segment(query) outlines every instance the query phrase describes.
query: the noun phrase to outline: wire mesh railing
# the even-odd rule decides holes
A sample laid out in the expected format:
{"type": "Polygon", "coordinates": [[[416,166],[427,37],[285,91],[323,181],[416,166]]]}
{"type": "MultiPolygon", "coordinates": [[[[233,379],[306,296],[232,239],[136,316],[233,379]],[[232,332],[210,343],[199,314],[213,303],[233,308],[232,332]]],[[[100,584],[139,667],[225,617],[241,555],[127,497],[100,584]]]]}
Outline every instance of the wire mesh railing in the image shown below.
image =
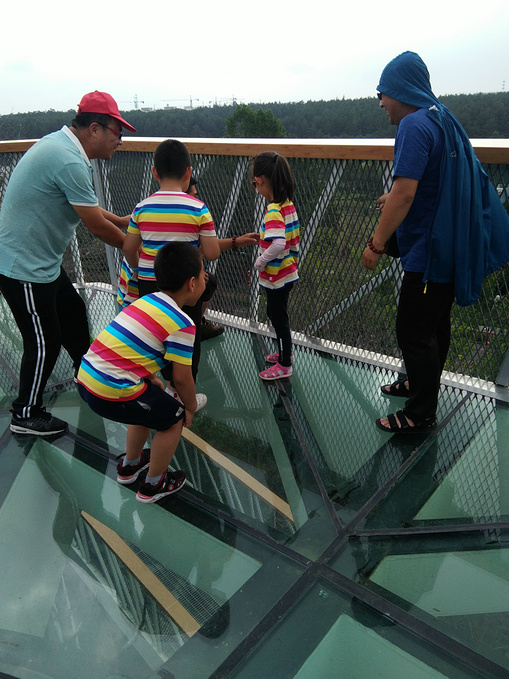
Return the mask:
{"type": "MultiPolygon", "coordinates": [[[[260,229],[265,205],[252,191],[247,177],[250,158],[261,150],[274,149],[288,157],[296,180],[296,204],[301,230],[300,280],[290,298],[291,325],[298,336],[350,348],[369,354],[400,358],[394,328],[398,294],[402,273],[399,261],[384,256],[375,274],[364,269],[360,257],[369,236],[373,233],[379,217],[375,200],[390,187],[393,150],[393,141],[370,140],[337,142],[262,140],[183,140],[190,150],[200,198],[209,206],[220,239],[260,229]]],[[[452,340],[446,370],[489,382],[500,381],[501,368],[509,347],[509,265],[485,279],[479,302],[469,307],[454,306],[452,316],[452,340]]],[[[89,305],[92,328],[101,328],[116,312],[114,300],[122,253],[104,245],[80,225],[63,263],[89,305]],[[113,301],[89,303],[98,290],[102,301],[110,295],[113,301]]],[[[151,172],[153,152],[161,140],[128,139],[110,162],[94,161],[95,186],[102,206],[117,214],[129,214],[137,203],[158,188],[151,172]]],[[[225,250],[208,268],[217,275],[219,284],[208,309],[227,323],[245,322],[258,329],[266,324],[265,297],[261,293],[254,263],[257,249],[225,250]]],[[[509,187],[509,144],[485,141],[474,148],[507,208],[509,187]]],[[[0,142],[0,198],[3,194],[11,171],[30,142],[0,142]]],[[[11,353],[20,353],[5,336],[0,347],[0,354],[12,370],[11,353]]],[[[4,390],[13,378],[4,376],[4,390]]]]}

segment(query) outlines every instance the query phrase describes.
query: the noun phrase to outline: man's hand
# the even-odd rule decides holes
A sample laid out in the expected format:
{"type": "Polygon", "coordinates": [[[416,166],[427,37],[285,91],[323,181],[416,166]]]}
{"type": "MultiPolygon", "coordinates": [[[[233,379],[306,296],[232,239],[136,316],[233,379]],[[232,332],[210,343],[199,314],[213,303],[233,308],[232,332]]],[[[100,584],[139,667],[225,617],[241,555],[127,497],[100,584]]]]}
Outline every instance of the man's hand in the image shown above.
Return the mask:
{"type": "Polygon", "coordinates": [[[364,267],[370,270],[375,270],[381,255],[374,252],[367,246],[363,253],[362,258],[362,263],[364,267]]]}
{"type": "MultiPolygon", "coordinates": [[[[377,205],[382,211],[379,223],[375,231],[372,244],[377,249],[382,250],[385,244],[400,225],[407,215],[414,199],[418,184],[418,180],[404,177],[395,177],[391,191],[379,197],[377,201],[377,205]]],[[[364,267],[370,270],[375,270],[381,255],[373,252],[368,246],[363,253],[362,258],[362,263],[364,267]]]]}
{"type": "Polygon", "coordinates": [[[89,207],[87,206],[77,206],[73,205],[73,207],[87,229],[94,235],[107,244],[115,247],[122,248],[125,237],[124,234],[111,220],[104,216],[102,208],[98,206],[89,207]]]}
{"type": "Polygon", "coordinates": [[[381,210],[383,210],[386,201],[388,196],[389,196],[389,193],[385,193],[378,198],[376,202],[377,207],[381,210]]]}
{"type": "Polygon", "coordinates": [[[104,208],[100,208],[104,217],[113,223],[114,225],[123,230],[127,229],[129,224],[131,215],[130,214],[123,216],[119,216],[104,209],[104,208]]]}

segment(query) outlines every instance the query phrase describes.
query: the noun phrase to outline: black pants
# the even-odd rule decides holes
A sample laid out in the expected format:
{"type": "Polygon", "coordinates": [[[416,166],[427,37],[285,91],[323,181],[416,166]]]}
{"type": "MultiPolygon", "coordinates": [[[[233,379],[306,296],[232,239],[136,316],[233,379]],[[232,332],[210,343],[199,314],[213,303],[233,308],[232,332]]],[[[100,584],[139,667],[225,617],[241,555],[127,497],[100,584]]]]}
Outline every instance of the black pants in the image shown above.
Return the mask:
{"type": "MultiPolygon", "coordinates": [[[[202,302],[201,298],[193,307],[185,306],[181,308],[192,320],[196,327],[196,331],[192,359],[192,373],[193,379],[196,383],[196,379],[201,352],[201,321],[202,315],[201,313],[202,302]]],[[[140,297],[155,292],[160,291],[155,281],[139,280],[139,291],[140,297]]],[[[161,370],[161,373],[166,380],[173,384],[172,377],[172,364],[170,363],[161,370]]]]}
{"type": "Polygon", "coordinates": [[[398,342],[402,352],[409,383],[410,395],[404,409],[405,414],[414,421],[435,417],[440,386],[440,379],[450,345],[450,314],[454,296],[454,285],[429,282],[425,285],[422,281],[423,273],[405,272],[403,279],[397,315],[396,328],[398,342]]]}
{"type": "Polygon", "coordinates": [[[288,301],[290,292],[293,287],[293,282],[277,290],[266,288],[267,298],[267,314],[275,330],[278,345],[279,355],[279,363],[283,366],[288,368],[291,364],[291,358],[292,344],[288,313],[288,301]]]}
{"type": "Polygon", "coordinates": [[[74,368],[78,369],[83,355],[89,349],[90,337],[85,304],[73,286],[65,272],[62,268],[59,276],[54,282],[45,284],[20,281],[0,275],[0,289],[12,312],[23,339],[23,355],[21,363],[19,391],[18,397],[13,403],[13,412],[24,418],[35,416],[41,408],[44,389],[54,367],[62,346],[67,350],[73,362],[74,368]]]}

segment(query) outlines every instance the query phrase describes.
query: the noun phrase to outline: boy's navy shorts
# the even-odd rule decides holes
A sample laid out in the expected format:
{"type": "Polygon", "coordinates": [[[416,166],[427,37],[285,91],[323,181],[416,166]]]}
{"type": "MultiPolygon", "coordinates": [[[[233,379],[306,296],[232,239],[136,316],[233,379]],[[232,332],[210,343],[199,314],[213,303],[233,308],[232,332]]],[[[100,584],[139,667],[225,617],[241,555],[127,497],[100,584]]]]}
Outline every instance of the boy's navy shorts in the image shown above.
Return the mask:
{"type": "Polygon", "coordinates": [[[147,381],[147,389],[139,396],[129,401],[110,401],[99,398],[90,392],[78,383],[78,391],[81,397],[90,407],[96,413],[102,417],[117,422],[142,426],[159,431],[164,431],[170,428],[184,417],[185,411],[181,403],[159,387],[147,381]]]}

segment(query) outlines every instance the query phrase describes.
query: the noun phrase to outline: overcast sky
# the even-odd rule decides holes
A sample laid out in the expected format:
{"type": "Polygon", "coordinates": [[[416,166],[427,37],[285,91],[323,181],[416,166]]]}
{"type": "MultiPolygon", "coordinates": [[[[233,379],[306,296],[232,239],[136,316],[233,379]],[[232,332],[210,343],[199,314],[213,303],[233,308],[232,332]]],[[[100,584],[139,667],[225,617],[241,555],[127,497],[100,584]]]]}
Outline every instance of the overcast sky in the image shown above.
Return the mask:
{"type": "Polygon", "coordinates": [[[374,96],[380,72],[389,60],[406,49],[418,52],[428,65],[435,95],[509,90],[509,0],[486,0],[474,3],[469,0],[430,0],[426,3],[398,0],[306,0],[197,0],[193,3],[160,2],[120,4],[111,0],[98,3],[72,3],[61,0],[50,0],[21,6],[14,2],[4,3],[2,10],[3,37],[0,58],[0,114],[52,109],[61,110],[75,109],[83,93],[98,89],[111,93],[124,111],[135,108],[135,97],[139,107],[185,106],[192,97],[194,106],[232,102],[281,102],[374,96]]]}

